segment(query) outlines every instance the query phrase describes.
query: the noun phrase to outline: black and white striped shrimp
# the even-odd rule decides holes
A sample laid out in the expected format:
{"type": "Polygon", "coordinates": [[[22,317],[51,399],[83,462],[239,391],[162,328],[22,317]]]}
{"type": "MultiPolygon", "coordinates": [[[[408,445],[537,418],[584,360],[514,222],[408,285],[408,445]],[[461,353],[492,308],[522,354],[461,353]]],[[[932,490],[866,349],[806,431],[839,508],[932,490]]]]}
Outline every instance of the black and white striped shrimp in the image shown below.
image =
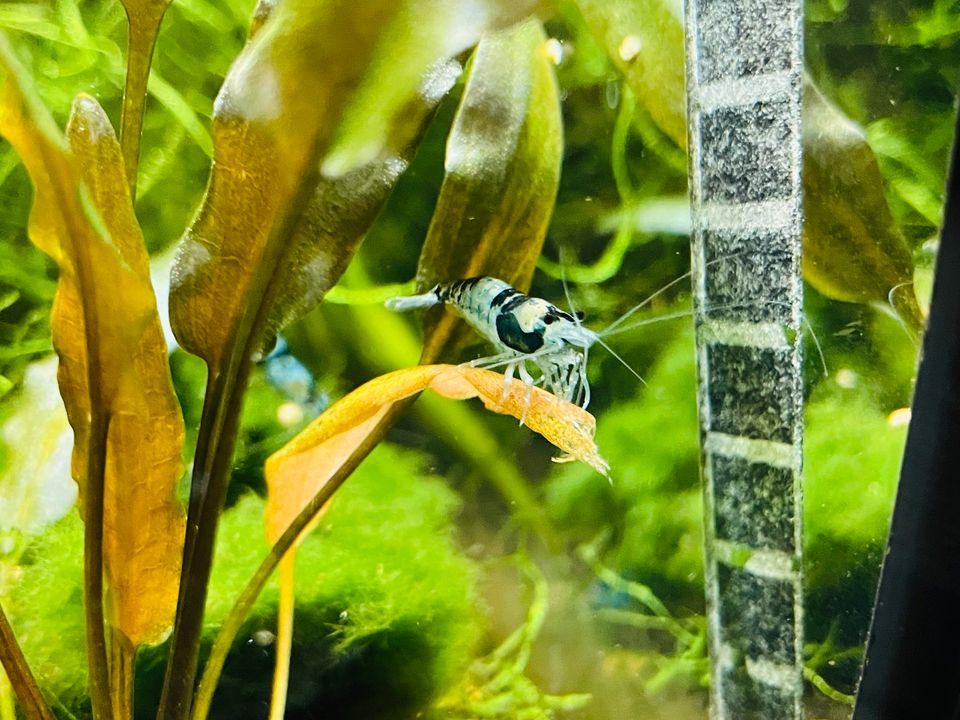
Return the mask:
{"type": "Polygon", "coordinates": [[[590,400],[590,388],[587,376],[587,361],[589,349],[598,342],[636,374],[601,338],[601,334],[581,325],[582,314],[566,312],[544,299],[529,296],[501,280],[491,277],[476,277],[437,285],[425,294],[393,298],[385,303],[389,309],[405,311],[442,304],[448,305],[500,351],[493,356],[473,361],[471,366],[487,368],[504,366],[505,386],[510,387],[515,371],[527,386],[542,384],[558,397],[586,409],[590,400]],[[526,368],[529,361],[539,370],[539,377],[533,377],[526,368]]]}
{"type": "MultiPolygon", "coordinates": [[[[568,312],[543,299],[529,296],[501,280],[491,277],[477,277],[438,284],[424,294],[392,298],[385,303],[391,310],[406,311],[442,304],[448,305],[497,349],[497,354],[470,362],[470,366],[486,368],[504,367],[505,394],[516,374],[528,386],[543,386],[558,397],[586,409],[591,397],[587,371],[588,352],[594,344],[599,344],[644,384],[644,379],[602,338],[652,323],[692,316],[692,310],[684,310],[627,324],[628,319],[659,296],[690,277],[688,272],[675,278],[623,314],[602,330],[596,331],[582,325],[583,313],[568,312]],[[526,368],[529,361],[539,370],[539,377],[533,377],[526,368]]],[[[819,340],[804,318],[811,335],[826,376],[827,366],[819,340]]],[[[754,303],[746,301],[712,306],[711,310],[751,307],[754,303]]],[[[724,262],[743,254],[734,253],[709,261],[707,265],[724,262]]]]}

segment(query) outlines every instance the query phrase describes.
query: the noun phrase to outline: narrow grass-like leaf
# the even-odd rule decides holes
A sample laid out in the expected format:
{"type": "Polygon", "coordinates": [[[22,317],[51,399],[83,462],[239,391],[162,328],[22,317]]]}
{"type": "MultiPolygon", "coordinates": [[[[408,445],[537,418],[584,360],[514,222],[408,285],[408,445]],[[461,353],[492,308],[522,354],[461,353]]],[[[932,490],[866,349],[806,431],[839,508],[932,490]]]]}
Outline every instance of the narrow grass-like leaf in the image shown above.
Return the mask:
{"type": "Polygon", "coordinates": [[[59,264],[60,278],[51,318],[54,346],[60,358],[58,381],[74,434],[73,473],[80,489],[81,513],[85,523],[85,583],[91,692],[96,717],[109,717],[103,602],[103,572],[107,575],[108,613],[112,629],[123,634],[132,645],[159,640],[171,624],[183,520],[173,489],[179,476],[183,424],[173,391],[141,233],[134,217],[119,148],[110,123],[96,101],[83,95],[76,100],[68,127],[68,143],[32,93],[5,40],[0,45],[5,75],[0,113],[0,130],[19,152],[35,186],[29,229],[30,238],[59,264]]]}
{"type": "MultiPolygon", "coordinates": [[[[545,50],[545,36],[538,20],[530,19],[511,28],[485,36],[475,51],[467,83],[447,144],[444,181],[419,262],[418,284],[423,290],[438,282],[480,275],[493,275],[524,289],[529,285],[553,209],[559,180],[562,151],[562,119],[554,69],[545,50]]],[[[422,362],[433,362],[442,357],[468,331],[452,314],[438,310],[427,315],[422,362]]]]}
{"type": "Polygon", "coordinates": [[[369,2],[286,0],[272,9],[230,70],[216,102],[214,114],[214,161],[207,192],[198,216],[182,240],[171,284],[171,322],[181,346],[205,359],[210,374],[196,453],[177,621],[160,712],[161,719],[184,718],[189,708],[217,520],[226,489],[242,397],[251,364],[272,331],[313,304],[335,283],[405,163],[396,150],[408,146],[418,134],[428,110],[453,82],[444,60],[474,43],[484,24],[466,24],[462,5],[444,0],[373,1],[369,2]],[[343,140],[334,178],[322,180],[318,164],[327,155],[345,113],[372,85],[386,90],[377,109],[374,135],[363,132],[363,149],[343,140]],[[428,80],[434,70],[445,84],[440,91],[428,80]]]}
{"type": "Polygon", "coordinates": [[[913,287],[913,259],[905,239],[895,224],[884,194],[883,181],[876,158],[862,130],[826,99],[812,83],[806,82],[804,90],[803,132],[804,136],[804,238],[803,267],[805,279],[827,297],[851,302],[891,304],[900,317],[918,334],[924,323],[913,287]]]}
{"type": "Polygon", "coordinates": [[[295,551],[285,555],[280,564],[279,583],[279,595],[277,609],[277,624],[275,648],[275,666],[271,692],[268,720],[284,720],[288,690],[294,625],[295,605],[295,551]]]}
{"type": "Polygon", "coordinates": [[[172,0],[121,0],[127,15],[128,25],[127,68],[121,119],[121,136],[123,157],[130,194],[135,197],[141,133],[148,80],[154,48],[163,17],[172,0]]]}

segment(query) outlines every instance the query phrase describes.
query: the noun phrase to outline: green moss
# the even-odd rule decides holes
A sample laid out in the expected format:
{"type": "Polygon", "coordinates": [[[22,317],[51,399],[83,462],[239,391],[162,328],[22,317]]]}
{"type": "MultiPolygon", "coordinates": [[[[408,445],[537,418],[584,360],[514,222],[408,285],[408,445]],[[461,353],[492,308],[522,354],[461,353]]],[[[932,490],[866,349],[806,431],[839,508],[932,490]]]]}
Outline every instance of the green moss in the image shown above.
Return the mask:
{"type": "Polygon", "coordinates": [[[879,407],[859,393],[827,387],[812,398],[806,411],[805,464],[805,513],[807,544],[811,551],[816,550],[816,543],[825,540],[842,541],[852,547],[885,543],[907,427],[892,427],[879,407]]]}
{"type": "MultiPolygon", "coordinates": [[[[450,517],[457,511],[457,497],[438,480],[421,477],[422,455],[381,445],[337,496],[332,508],[297,553],[297,587],[299,632],[289,708],[328,708],[342,718],[399,717],[416,708],[422,708],[464,669],[478,631],[473,595],[474,567],[454,549],[450,517]]],[[[260,501],[248,496],[226,515],[218,542],[219,551],[207,610],[212,618],[223,616],[264,551],[260,501]]],[[[250,623],[246,637],[259,628],[270,627],[269,608],[275,601],[275,590],[270,588],[261,602],[259,618],[250,623]]],[[[238,681],[246,664],[239,659],[225,668],[225,688],[238,681]]],[[[235,700],[221,690],[214,705],[215,711],[229,717],[235,700]]],[[[265,703],[269,689],[264,682],[259,688],[259,698],[265,703]]],[[[250,689],[250,677],[239,684],[250,689]]]]}
{"type": "Polygon", "coordinates": [[[86,705],[86,657],[83,626],[82,587],[82,523],[76,511],[71,511],[26,548],[16,567],[6,568],[6,586],[2,588],[4,609],[7,613],[29,664],[45,691],[55,696],[64,705],[76,711],[86,705]]]}
{"type": "MultiPolygon", "coordinates": [[[[811,640],[821,642],[833,627],[831,640],[841,651],[864,642],[868,626],[891,516],[906,431],[906,427],[892,427],[876,404],[861,392],[837,388],[833,383],[825,383],[811,399],[806,412],[807,425],[805,441],[805,580],[807,588],[806,622],[811,640]]],[[[824,670],[827,680],[845,690],[853,690],[858,672],[857,657],[852,657],[836,678],[824,670]]]]}
{"type": "MultiPolygon", "coordinates": [[[[451,522],[459,506],[456,497],[440,480],[422,475],[423,456],[382,444],[336,497],[333,507],[299,549],[297,559],[297,620],[289,710],[336,711],[337,718],[403,717],[426,706],[458,677],[469,662],[479,628],[474,595],[475,566],[455,549],[451,522]]],[[[84,716],[85,690],[80,557],[82,525],[73,512],[28,548],[18,580],[4,601],[29,660],[47,690],[56,694],[69,709],[84,716]]],[[[263,501],[250,493],[223,515],[207,608],[207,640],[267,551],[262,524],[263,501]]],[[[252,707],[266,707],[273,661],[272,648],[261,630],[274,630],[275,581],[265,590],[230,659],[214,707],[214,717],[251,717],[252,707]]],[[[163,647],[143,650],[138,666],[139,717],[151,717],[162,674],[163,647]]]]}

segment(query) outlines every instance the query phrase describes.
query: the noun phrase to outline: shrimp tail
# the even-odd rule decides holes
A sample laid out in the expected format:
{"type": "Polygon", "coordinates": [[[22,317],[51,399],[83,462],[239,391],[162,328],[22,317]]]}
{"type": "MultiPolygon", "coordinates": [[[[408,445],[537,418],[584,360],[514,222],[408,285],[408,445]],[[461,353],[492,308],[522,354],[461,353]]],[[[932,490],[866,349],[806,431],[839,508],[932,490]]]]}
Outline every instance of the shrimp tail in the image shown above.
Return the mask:
{"type": "Polygon", "coordinates": [[[442,301],[434,289],[426,293],[418,295],[394,297],[385,301],[385,305],[388,309],[400,312],[404,312],[422,308],[428,308],[440,303],[442,301]]]}

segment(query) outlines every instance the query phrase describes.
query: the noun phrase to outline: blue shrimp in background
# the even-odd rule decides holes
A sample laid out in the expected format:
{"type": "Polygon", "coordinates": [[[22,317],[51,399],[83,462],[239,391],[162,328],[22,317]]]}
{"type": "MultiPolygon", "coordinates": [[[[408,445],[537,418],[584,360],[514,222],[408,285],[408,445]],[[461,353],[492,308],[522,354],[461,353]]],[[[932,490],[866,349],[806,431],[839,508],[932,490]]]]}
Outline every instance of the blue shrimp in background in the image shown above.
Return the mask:
{"type": "Polygon", "coordinates": [[[278,336],[273,350],[260,361],[267,381],[289,401],[302,408],[308,417],[315,417],[329,405],[329,397],[324,393],[318,391],[315,378],[308,368],[295,356],[291,353],[287,342],[282,336],[278,336]]]}

